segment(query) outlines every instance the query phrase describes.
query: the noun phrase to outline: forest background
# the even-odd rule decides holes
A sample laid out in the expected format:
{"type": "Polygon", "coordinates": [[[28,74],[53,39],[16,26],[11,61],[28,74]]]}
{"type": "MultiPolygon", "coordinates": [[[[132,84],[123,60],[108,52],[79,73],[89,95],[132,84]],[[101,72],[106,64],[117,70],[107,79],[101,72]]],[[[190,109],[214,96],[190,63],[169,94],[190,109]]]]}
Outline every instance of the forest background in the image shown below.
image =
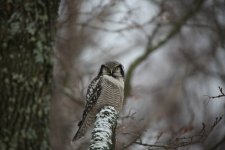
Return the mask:
{"type": "Polygon", "coordinates": [[[85,102],[86,89],[90,81],[97,73],[101,64],[109,60],[117,60],[125,66],[126,74],[125,90],[126,101],[123,112],[121,113],[117,130],[117,142],[116,149],[194,149],[198,150],[225,149],[225,121],[223,117],[225,110],[224,86],[225,80],[225,0],[191,0],[187,1],[171,0],[100,0],[94,1],[86,0],[82,1],[68,0],[57,1],[35,0],[37,1],[21,0],[16,1],[4,0],[0,2],[0,119],[0,150],[45,150],[49,149],[60,150],[86,149],[85,145],[74,145],[69,142],[77,129],[77,124],[81,117],[85,102]]]}

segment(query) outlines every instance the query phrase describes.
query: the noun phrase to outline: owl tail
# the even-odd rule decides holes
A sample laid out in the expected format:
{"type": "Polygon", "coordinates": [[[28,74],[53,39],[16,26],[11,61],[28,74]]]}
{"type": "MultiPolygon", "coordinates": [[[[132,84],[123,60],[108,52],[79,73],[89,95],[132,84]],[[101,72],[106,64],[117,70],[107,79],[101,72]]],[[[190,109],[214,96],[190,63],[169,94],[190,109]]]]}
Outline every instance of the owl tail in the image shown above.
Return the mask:
{"type": "Polygon", "coordinates": [[[78,124],[79,128],[72,140],[73,141],[80,139],[83,135],[84,137],[85,131],[86,128],[85,127],[84,121],[80,121],[78,124]]]}

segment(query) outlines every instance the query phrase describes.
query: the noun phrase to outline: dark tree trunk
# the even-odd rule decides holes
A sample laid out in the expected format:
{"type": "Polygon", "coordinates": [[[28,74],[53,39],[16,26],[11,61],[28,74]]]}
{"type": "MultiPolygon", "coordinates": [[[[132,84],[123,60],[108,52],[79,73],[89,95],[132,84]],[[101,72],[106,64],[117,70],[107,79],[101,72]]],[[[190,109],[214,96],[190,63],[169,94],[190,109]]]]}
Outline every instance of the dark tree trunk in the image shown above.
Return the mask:
{"type": "Polygon", "coordinates": [[[49,127],[49,105],[51,96],[52,70],[52,63],[50,57],[52,53],[51,41],[52,41],[51,35],[52,28],[52,21],[54,18],[52,14],[56,15],[56,5],[53,1],[49,2],[44,0],[34,1],[28,1],[25,0],[21,1],[5,1],[1,2],[0,7],[1,12],[0,17],[0,73],[0,102],[1,100],[0,108],[1,112],[0,115],[1,119],[0,128],[0,150],[7,150],[19,149],[24,150],[28,149],[37,150],[41,150],[50,149],[48,137],[49,127]]]}

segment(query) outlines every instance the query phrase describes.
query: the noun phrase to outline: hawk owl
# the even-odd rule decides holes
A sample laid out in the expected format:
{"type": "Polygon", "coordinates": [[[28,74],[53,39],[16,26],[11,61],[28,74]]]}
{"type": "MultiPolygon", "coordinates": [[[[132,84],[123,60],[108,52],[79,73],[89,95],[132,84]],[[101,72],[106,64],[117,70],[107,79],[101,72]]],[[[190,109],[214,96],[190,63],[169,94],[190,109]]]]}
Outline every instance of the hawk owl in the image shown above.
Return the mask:
{"type": "Polygon", "coordinates": [[[119,62],[113,61],[109,62],[104,63],[106,64],[101,65],[100,70],[98,74],[92,81],[89,85],[87,90],[86,99],[86,105],[83,113],[83,117],[81,121],[78,124],[79,128],[77,132],[73,138],[73,141],[78,139],[82,137],[85,134],[89,127],[93,125],[95,120],[96,115],[100,110],[103,106],[113,106],[119,113],[121,110],[123,105],[124,93],[124,70],[123,66],[119,62]]]}

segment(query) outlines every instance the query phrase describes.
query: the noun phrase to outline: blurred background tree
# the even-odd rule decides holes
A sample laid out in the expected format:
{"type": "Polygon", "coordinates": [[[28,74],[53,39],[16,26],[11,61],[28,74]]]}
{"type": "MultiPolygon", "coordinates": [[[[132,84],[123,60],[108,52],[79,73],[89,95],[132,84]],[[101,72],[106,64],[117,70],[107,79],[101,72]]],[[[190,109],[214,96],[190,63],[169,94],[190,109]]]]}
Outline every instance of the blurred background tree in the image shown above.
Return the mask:
{"type": "Polygon", "coordinates": [[[55,27],[55,20],[57,13],[58,5],[58,1],[51,1],[39,0],[35,1],[23,0],[16,1],[6,0],[0,1],[0,81],[0,112],[1,119],[0,128],[0,150],[45,150],[50,149],[49,134],[49,116],[52,80],[52,61],[51,57],[53,52],[52,43],[53,39],[52,33],[54,33],[55,27]]]}
{"type": "Polygon", "coordinates": [[[77,129],[77,124],[81,118],[83,109],[86,90],[89,82],[97,73],[100,65],[104,62],[110,60],[118,60],[125,66],[126,74],[126,105],[120,117],[121,121],[117,129],[117,149],[152,149],[156,148],[163,149],[216,149],[224,149],[224,120],[222,116],[225,109],[224,98],[213,100],[208,96],[220,94],[217,86],[224,88],[225,65],[224,36],[225,31],[224,6],[224,0],[192,0],[188,1],[170,0],[147,0],[141,1],[135,0],[91,1],[87,0],[79,1],[62,0],[60,5],[56,39],[56,63],[54,67],[54,74],[56,86],[54,94],[51,119],[52,123],[51,138],[54,149],[85,149],[89,140],[71,144],[70,141],[77,129]]]}

